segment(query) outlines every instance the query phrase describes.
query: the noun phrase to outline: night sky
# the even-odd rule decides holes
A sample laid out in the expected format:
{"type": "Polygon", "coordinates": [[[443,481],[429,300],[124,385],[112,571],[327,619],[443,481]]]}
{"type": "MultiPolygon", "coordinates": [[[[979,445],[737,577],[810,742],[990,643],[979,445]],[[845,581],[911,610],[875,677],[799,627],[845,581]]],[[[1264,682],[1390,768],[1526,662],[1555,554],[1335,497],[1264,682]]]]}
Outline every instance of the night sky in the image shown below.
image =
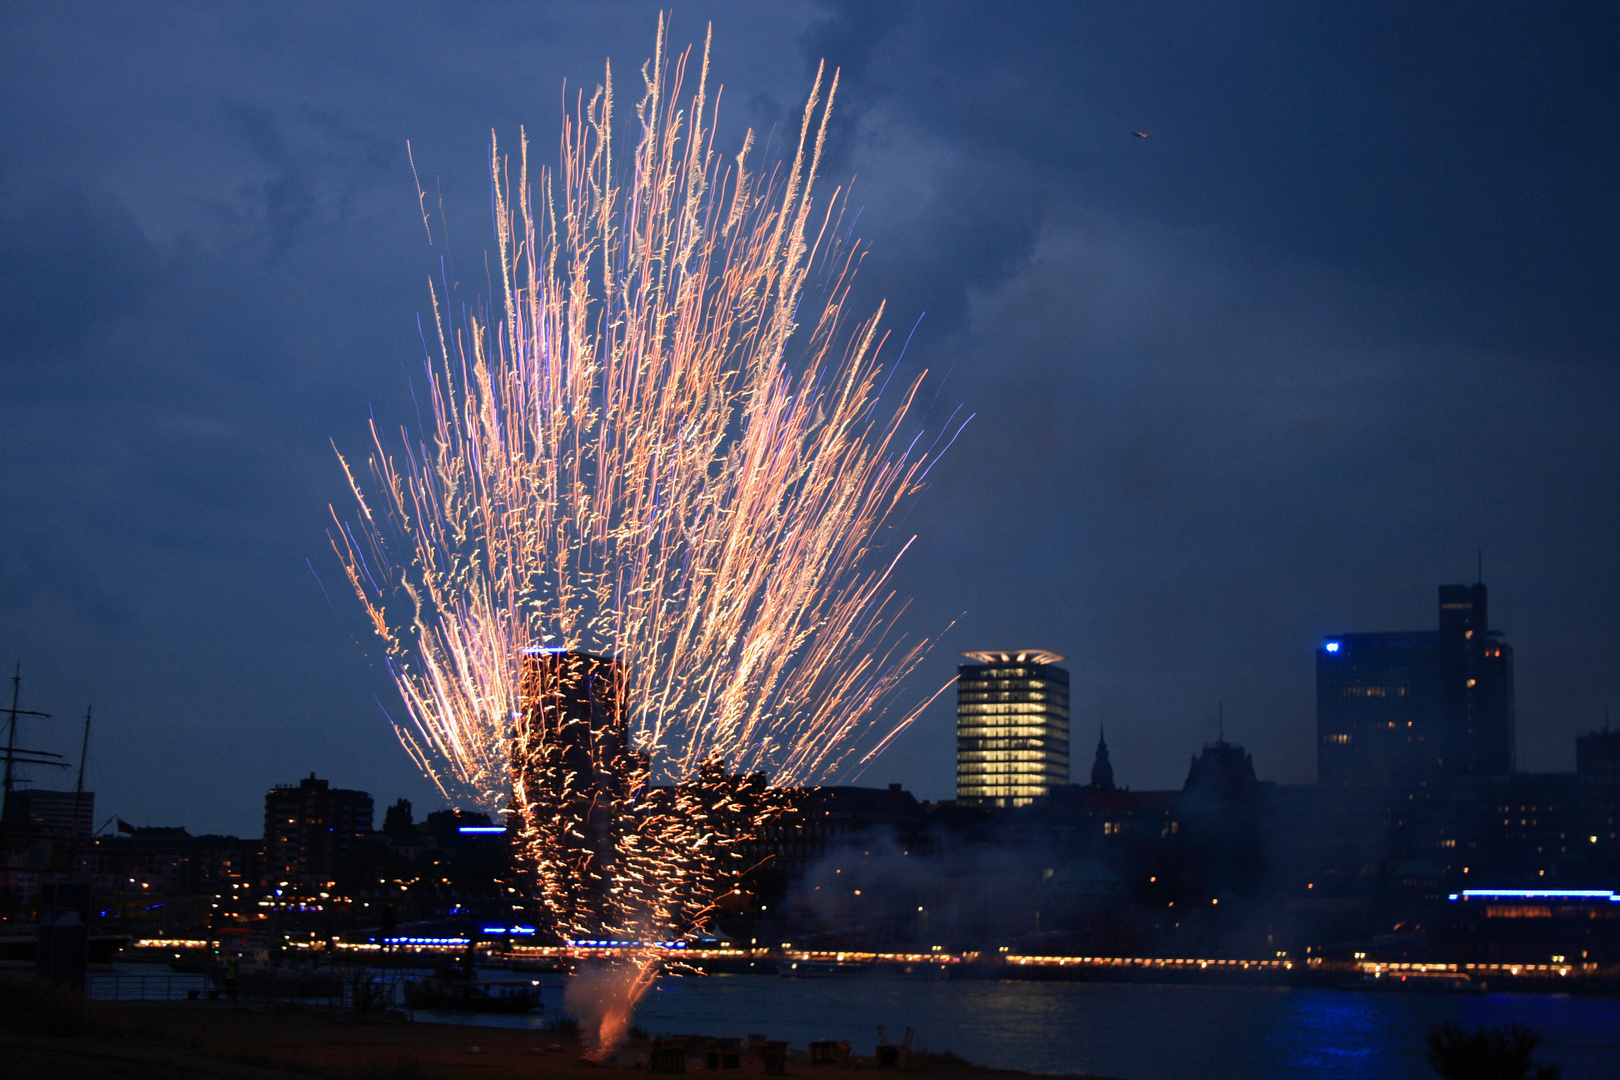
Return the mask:
{"type": "MultiPolygon", "coordinates": [[[[924,699],[952,676],[960,649],[1042,647],[1070,656],[1077,776],[1104,722],[1119,783],[1178,787],[1224,702],[1226,737],[1250,748],[1262,780],[1314,781],[1314,645],[1327,632],[1434,628],[1436,584],[1472,580],[1481,548],[1493,622],[1516,648],[1520,768],[1570,770],[1574,739],[1620,702],[1619,228],[1620,27],[1609,5],[1385,4],[852,3],[686,3],[673,9],[672,44],[699,43],[713,20],[723,149],[794,123],[820,58],[843,70],[824,192],[850,180],[867,256],[857,308],[885,299],[902,371],[930,370],[916,422],[936,431],[958,405],[975,416],[904,524],[919,537],[899,576],[910,635],[946,634],[902,700],[924,699]]],[[[414,425],[428,279],[440,266],[466,300],[487,290],[490,129],[510,146],[526,124],[539,160],[551,161],[565,95],[595,86],[609,57],[626,107],[655,34],[658,6],[634,3],[198,5],[4,4],[0,49],[0,661],[23,664],[23,705],[59,717],[24,725],[22,743],[76,753],[79,717],[95,703],[90,775],[100,818],[259,835],[265,787],[311,773],[429,810],[441,804],[399,748],[379,705],[401,712],[327,539],[329,503],[351,513],[332,446],[363,456],[369,421],[414,425]],[[407,139],[442,234],[429,247],[406,154],[407,139]]],[[[953,794],[954,703],[948,693],[861,778],[938,799],[953,794]]]]}

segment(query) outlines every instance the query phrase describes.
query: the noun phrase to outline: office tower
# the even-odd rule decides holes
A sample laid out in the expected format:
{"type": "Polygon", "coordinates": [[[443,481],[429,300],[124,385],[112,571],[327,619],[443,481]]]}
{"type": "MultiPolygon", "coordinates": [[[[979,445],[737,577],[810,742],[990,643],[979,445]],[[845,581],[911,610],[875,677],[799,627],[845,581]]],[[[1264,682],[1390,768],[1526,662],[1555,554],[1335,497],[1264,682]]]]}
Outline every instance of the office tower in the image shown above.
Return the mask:
{"type": "Polygon", "coordinates": [[[554,830],[556,822],[580,822],[581,829],[556,830],[563,862],[577,868],[564,879],[547,883],[548,890],[570,896],[572,910],[593,914],[600,921],[608,918],[608,897],[616,851],[614,832],[616,815],[629,799],[631,782],[643,765],[630,749],[622,666],[613,658],[565,650],[535,649],[524,652],[520,670],[520,710],[512,743],[512,808],[519,814],[519,829],[554,830]]]}
{"type": "Polygon", "coordinates": [[[1472,585],[1444,585],[1439,588],[1440,624],[1441,693],[1449,744],[1446,749],[1446,772],[1455,775],[1503,775],[1513,773],[1516,761],[1512,650],[1487,624],[1487,592],[1483,582],[1472,585]]]}
{"type": "Polygon", "coordinates": [[[520,668],[520,713],[513,743],[515,780],[527,784],[544,784],[547,790],[534,789],[528,797],[549,800],[576,796],[589,802],[605,802],[604,797],[624,798],[634,765],[630,756],[622,668],[615,659],[570,650],[525,650],[520,668]]]}
{"type": "Polygon", "coordinates": [[[1445,744],[1441,692],[1440,636],[1434,632],[1339,634],[1324,641],[1317,651],[1318,780],[1325,785],[1372,785],[1411,782],[1439,775],[1444,769],[1445,744]]]}
{"type": "Polygon", "coordinates": [[[967,807],[1021,807],[1046,796],[1069,781],[1069,672],[1055,665],[1066,658],[1040,649],[1014,652],[980,651],[961,654],[973,662],[959,665],[957,720],[957,801],[967,807]]]}
{"type": "Polygon", "coordinates": [[[276,885],[282,882],[308,884],[334,881],[343,870],[351,865],[361,846],[372,834],[373,800],[367,792],[333,788],[312,774],[297,785],[278,785],[266,795],[264,851],[266,881],[276,885]]]}
{"type": "Polygon", "coordinates": [[[1488,628],[1485,585],[1445,585],[1439,588],[1439,631],[1332,635],[1317,650],[1318,779],[1321,783],[1353,786],[1428,782],[1444,776],[1508,774],[1514,767],[1514,707],[1511,647],[1488,628]]]}

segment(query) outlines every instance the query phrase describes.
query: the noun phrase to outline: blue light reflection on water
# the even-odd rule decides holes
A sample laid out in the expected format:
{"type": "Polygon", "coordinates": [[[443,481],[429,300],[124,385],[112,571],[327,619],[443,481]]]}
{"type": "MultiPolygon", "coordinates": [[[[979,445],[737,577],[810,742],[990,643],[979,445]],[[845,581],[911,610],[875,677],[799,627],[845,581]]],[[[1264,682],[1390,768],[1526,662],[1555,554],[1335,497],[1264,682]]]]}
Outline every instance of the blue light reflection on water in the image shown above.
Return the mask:
{"type": "Polygon", "coordinates": [[[1290,991],[1285,1009],[1269,1019],[1267,1041],[1272,1070],[1268,1075],[1353,1079],[1420,1075],[1412,1067],[1423,1068],[1422,1051],[1429,1021],[1412,1018],[1414,995],[1391,996],[1337,991],[1290,991]]]}
{"type": "Polygon", "coordinates": [[[1545,1038],[1537,1060],[1559,1062],[1567,1079],[1613,1076],[1620,1067],[1620,1003],[1613,999],[1550,995],[1506,994],[1469,995],[1290,991],[1291,1010],[1278,1016],[1270,1037],[1276,1069],[1268,1074],[1280,1077],[1367,1078],[1429,1076],[1423,1052],[1428,1028],[1449,1019],[1470,1027],[1520,1024],[1539,1030],[1545,1038]]]}
{"type": "MultiPolygon", "coordinates": [[[[789,979],[770,976],[714,976],[706,978],[662,979],[637,1012],[636,1024],[651,1033],[766,1034],[801,1047],[814,1038],[848,1038],[857,1054],[870,1055],[880,1023],[896,1041],[909,1025],[928,1049],[952,1051],[977,1063],[1051,1074],[1089,1073],[1128,1080],[1407,1080],[1431,1076],[1423,1054],[1429,1026],[1449,1018],[1468,1025],[1522,1023],[1540,1030],[1545,1038],[1537,1059],[1561,1064],[1565,1080],[1589,1080],[1620,1075],[1620,1000],[1560,995],[1391,993],[1224,986],[1117,985],[1061,982],[909,981],[875,976],[822,979],[789,979]]],[[[527,1018],[480,1018],[501,1026],[543,1026],[561,1006],[561,982],[545,979],[544,1013],[527,1018]]]]}

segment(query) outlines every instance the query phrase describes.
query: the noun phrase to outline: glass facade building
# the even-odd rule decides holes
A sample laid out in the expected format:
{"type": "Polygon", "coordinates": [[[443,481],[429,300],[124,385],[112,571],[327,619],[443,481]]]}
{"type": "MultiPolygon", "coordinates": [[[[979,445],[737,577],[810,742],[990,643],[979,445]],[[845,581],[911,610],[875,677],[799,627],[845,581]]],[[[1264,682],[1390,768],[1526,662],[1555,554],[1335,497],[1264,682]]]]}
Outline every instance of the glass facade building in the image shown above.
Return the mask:
{"type": "Polygon", "coordinates": [[[987,808],[1025,806],[1069,783],[1069,674],[1055,665],[1066,658],[1040,649],[1011,652],[965,652],[970,663],[960,664],[957,685],[957,803],[987,808]]]}
{"type": "Polygon", "coordinates": [[[1513,772],[1516,766],[1516,730],[1511,647],[1487,627],[1487,594],[1485,584],[1441,586],[1439,590],[1442,706],[1448,721],[1447,771],[1455,775],[1501,775],[1513,772]]]}
{"type": "Polygon", "coordinates": [[[1488,776],[1509,774],[1515,769],[1515,729],[1512,648],[1487,627],[1486,589],[1484,584],[1439,587],[1439,631],[1334,635],[1317,648],[1317,704],[1319,781],[1324,784],[1377,785],[1425,782],[1448,776],[1488,776]]]}
{"type": "Polygon", "coordinates": [[[1373,785],[1414,782],[1443,772],[1444,732],[1441,704],[1439,633],[1431,632],[1345,634],[1330,638],[1317,649],[1318,780],[1324,784],[1373,785]]]}

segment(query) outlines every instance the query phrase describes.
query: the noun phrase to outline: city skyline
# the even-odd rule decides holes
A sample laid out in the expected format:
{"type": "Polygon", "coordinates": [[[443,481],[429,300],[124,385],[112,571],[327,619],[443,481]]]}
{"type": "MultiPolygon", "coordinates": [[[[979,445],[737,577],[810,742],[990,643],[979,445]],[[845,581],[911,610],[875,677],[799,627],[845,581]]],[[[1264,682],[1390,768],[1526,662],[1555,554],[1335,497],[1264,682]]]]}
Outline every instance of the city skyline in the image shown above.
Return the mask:
{"type": "MultiPolygon", "coordinates": [[[[934,430],[959,407],[975,416],[902,526],[918,538],[894,576],[910,637],[946,634],[897,702],[924,700],[949,681],[960,649],[1032,642],[1070,655],[1073,743],[1087,749],[1101,721],[1121,785],[1176,787],[1186,751],[1215,737],[1217,706],[1264,778],[1305,783],[1316,774],[1313,656],[1323,634],[1430,625],[1433,584],[1474,579],[1478,549],[1515,665],[1520,769],[1570,770],[1574,743],[1619,697],[1620,574],[1610,563],[1620,442],[1608,421],[1620,382],[1612,356],[1617,211],[1605,194],[1618,155],[1610,33],[1582,15],[1374,5],[1348,12],[1265,7],[1013,5],[991,16],[971,5],[826,3],[678,8],[670,39],[683,47],[715,20],[715,70],[727,102],[715,145],[734,154],[744,125],[781,136],[821,58],[843,71],[823,181],[851,188],[857,234],[870,243],[854,308],[886,301],[895,386],[927,367],[917,426],[934,430]]],[[[388,727],[392,689],[323,535],[344,486],[331,449],[359,450],[368,425],[414,424],[429,276],[468,300],[486,291],[488,132],[551,147],[562,86],[591,88],[610,56],[622,86],[632,85],[658,6],[560,4],[531,8],[345,9],[272,18],[250,10],[68,6],[10,11],[0,89],[11,123],[0,175],[0,417],[8,427],[0,563],[0,659],[23,663],[23,706],[57,718],[24,726],[43,747],[75,756],[84,705],[96,705],[87,787],[130,820],[251,833],[251,793],[316,769],[338,786],[434,804],[388,727]],[[412,162],[453,257],[441,268],[426,243],[412,162]]],[[[953,791],[953,695],[946,693],[858,781],[945,799],[953,791]]]]}
{"type": "MultiPolygon", "coordinates": [[[[1571,746],[1572,766],[1561,770],[1524,771],[1501,747],[1496,724],[1513,740],[1512,650],[1499,631],[1488,628],[1486,584],[1438,586],[1441,630],[1324,634],[1315,656],[1317,775],[1308,781],[1281,781],[1292,788],[1367,789],[1443,783],[1454,777],[1500,778],[1518,776],[1553,779],[1615,771],[1609,757],[1609,719],[1578,734],[1571,746]],[[1458,693],[1450,684],[1475,685],[1476,664],[1495,674],[1475,692],[1458,693]],[[1476,659],[1450,657],[1475,637],[1476,659]],[[1486,717],[1486,729],[1476,731],[1476,713],[1486,717]]],[[[1070,799],[1077,790],[1131,790],[1131,783],[1117,783],[1100,723],[1087,784],[1086,751],[1069,730],[1067,658],[1047,649],[964,651],[956,683],[955,791],[931,800],[976,810],[1007,809],[1070,799]]],[[[525,680],[551,678],[547,708],[591,717],[574,739],[589,729],[591,741],[622,728],[616,674],[599,688],[596,674],[584,681],[540,675],[563,660],[562,654],[525,655],[525,680]]],[[[79,795],[24,781],[15,793],[21,821],[30,818],[30,792],[41,809],[33,818],[59,826],[71,817],[80,835],[119,833],[130,825],[116,813],[97,826],[90,816],[91,789],[79,795]]],[[[1244,747],[1225,738],[1224,704],[1220,702],[1215,739],[1197,744],[1206,757],[1212,750],[1243,753],[1244,747]]],[[[617,664],[605,657],[569,652],[566,662],[617,672],[617,664]]],[[[273,784],[269,794],[330,784],[312,771],[306,781],[273,784]]],[[[532,726],[543,709],[531,703],[522,724],[532,726]]],[[[266,809],[264,839],[270,842],[273,811],[266,809]]],[[[1277,785],[1276,777],[1258,777],[1250,763],[1251,777],[1277,785]]],[[[576,767],[604,782],[592,767],[576,767]]],[[[141,828],[177,828],[145,822],[141,828]]],[[[516,764],[514,776],[528,775],[516,764]]]]}
{"type": "MultiPolygon", "coordinates": [[[[1362,775],[1344,771],[1359,768],[1350,764],[1344,747],[1330,744],[1349,741],[1347,736],[1334,733],[1344,730],[1356,730],[1356,714],[1328,700],[1345,676],[1336,673],[1342,659],[1369,649],[1377,651],[1393,646],[1400,653],[1411,652],[1413,647],[1423,654],[1410,672],[1411,659],[1401,655],[1399,666],[1392,672],[1378,666],[1360,680],[1405,682],[1433,680],[1433,688],[1423,685],[1410,701],[1404,699],[1389,706],[1380,704],[1376,727],[1382,727],[1387,707],[1399,711],[1403,727],[1412,727],[1407,715],[1421,720],[1432,713],[1431,721],[1444,725],[1458,722],[1448,714],[1457,707],[1443,700],[1440,655],[1447,637],[1444,628],[1439,634],[1434,631],[1388,631],[1326,632],[1320,635],[1315,653],[1314,694],[1315,709],[1310,726],[1314,736],[1316,758],[1312,775],[1304,778],[1284,777],[1266,774],[1263,779],[1276,783],[1304,786],[1347,783],[1351,775],[1359,776],[1355,782],[1385,784],[1432,774],[1438,776],[1448,771],[1439,760],[1420,765],[1415,759],[1409,764],[1362,775]],[[1327,766],[1321,764],[1324,754],[1334,763],[1327,766]],[[1325,767],[1331,771],[1325,777],[1321,770],[1325,767]]],[[[1029,668],[1028,677],[1038,680],[1054,677],[1067,678],[1066,670],[1055,665],[1068,662],[1068,658],[1044,649],[1024,649],[1015,651],[968,651],[958,654],[974,662],[958,665],[959,676],[953,681],[959,689],[964,678],[970,679],[970,697],[977,701],[983,698],[981,681],[1001,673],[997,665],[1024,664],[1029,668]]],[[[1448,598],[1454,601],[1464,595],[1481,628],[1481,642],[1489,642],[1496,656],[1507,655],[1506,707],[1509,738],[1514,739],[1512,716],[1515,705],[1511,666],[1512,648],[1494,627],[1486,631],[1484,584],[1470,585],[1443,585],[1439,586],[1441,615],[1444,626],[1448,598]]],[[[1060,715],[1061,769],[1065,783],[1084,786],[1090,765],[1088,733],[1075,731],[1067,707],[1067,684],[1060,691],[1061,702],[1057,708],[1060,715]]],[[[1577,742],[1584,737],[1609,730],[1609,717],[1606,709],[1603,717],[1577,729],[1567,749],[1568,762],[1562,767],[1547,769],[1530,769],[1519,765],[1515,757],[1506,769],[1497,765],[1476,770],[1463,767],[1462,772],[1479,771],[1482,775],[1535,774],[1566,774],[1574,771],[1577,742]]],[[[951,739],[954,782],[948,792],[921,791],[921,798],[936,802],[962,798],[963,770],[963,710],[983,710],[983,705],[965,705],[958,688],[951,698],[955,703],[955,730],[951,739]]],[[[1168,781],[1134,785],[1144,790],[1175,790],[1181,785],[1175,779],[1179,756],[1186,748],[1166,747],[1167,757],[1146,762],[1145,775],[1155,778],[1169,777],[1168,781]]],[[[34,790],[72,799],[72,792],[64,793],[51,783],[49,776],[29,776],[27,765],[18,765],[18,792],[34,790]]],[[[404,798],[427,808],[450,807],[435,790],[426,797],[407,780],[399,792],[390,798],[404,798]]],[[[1226,701],[1216,701],[1216,721],[1210,737],[1189,745],[1206,748],[1226,740],[1226,701]]],[[[38,732],[25,730],[22,725],[35,723],[43,725],[66,718],[59,716],[41,717],[24,713],[18,723],[24,742],[53,742],[38,732]]],[[[125,816],[102,802],[94,828],[105,833],[114,822],[124,824],[125,816]]],[[[1037,750],[1030,759],[1036,771],[1044,773],[1054,767],[1044,763],[1051,753],[1037,750]]],[[[189,827],[185,822],[166,820],[141,821],[142,828],[189,827]]],[[[311,781],[320,772],[343,769],[342,763],[312,763],[311,781]]],[[[1024,805],[1028,800],[982,802],[970,797],[964,805],[1024,805]]],[[[831,781],[829,787],[839,784],[879,784],[876,778],[868,776],[855,780],[831,781]]],[[[249,831],[204,827],[201,832],[249,836],[249,831]]],[[[1038,691],[1032,695],[1025,690],[1019,700],[1037,701],[1049,696],[1038,691]]],[[[297,785],[296,781],[290,784],[284,778],[272,781],[268,786],[273,789],[297,785]]],[[[1100,718],[1094,725],[1100,742],[1106,729],[1106,724],[1100,718]]],[[[1126,788],[1133,786],[1128,773],[1119,779],[1119,787],[1126,788]]],[[[83,730],[68,724],[73,731],[75,748],[83,730]]],[[[1374,752],[1374,759],[1395,751],[1390,747],[1374,752]]],[[[71,755],[62,755],[74,768],[81,763],[71,755]]],[[[94,785],[86,783],[86,797],[94,797],[94,785]]],[[[1027,708],[1047,711],[1050,706],[1036,704],[1027,708]]],[[[108,788],[116,792],[122,786],[116,779],[108,788]]],[[[974,785],[997,782],[975,778],[974,785]]],[[[240,817],[240,811],[233,806],[227,813],[240,817]]],[[[93,750],[86,760],[95,766],[93,750]]],[[[1467,632],[1463,629],[1457,629],[1453,638],[1467,632]]],[[[36,775],[42,766],[35,765],[36,775]]]]}

